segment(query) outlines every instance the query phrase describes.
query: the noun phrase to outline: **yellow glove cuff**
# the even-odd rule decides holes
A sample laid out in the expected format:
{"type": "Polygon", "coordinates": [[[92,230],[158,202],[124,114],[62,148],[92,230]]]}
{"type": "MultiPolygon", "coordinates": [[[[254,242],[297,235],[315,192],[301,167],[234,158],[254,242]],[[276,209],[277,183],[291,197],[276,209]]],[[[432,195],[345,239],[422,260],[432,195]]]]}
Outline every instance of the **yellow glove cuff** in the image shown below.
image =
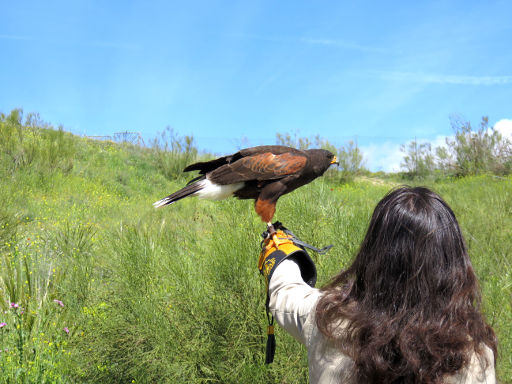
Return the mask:
{"type": "Polygon", "coordinates": [[[283,232],[282,230],[278,230],[275,235],[279,243],[280,244],[276,245],[273,237],[269,237],[264,241],[264,245],[259,258],[258,265],[258,269],[261,271],[266,260],[269,255],[277,250],[282,250],[285,254],[289,254],[297,250],[301,250],[293,242],[291,237],[283,232]]]}
{"type": "Polygon", "coordinates": [[[258,268],[264,277],[267,284],[277,266],[285,259],[293,256],[298,263],[301,270],[301,274],[305,282],[314,287],[316,280],[316,269],[312,260],[304,248],[298,246],[293,242],[294,238],[290,235],[279,229],[274,235],[265,239],[263,243],[263,247],[258,262],[258,268]]]}

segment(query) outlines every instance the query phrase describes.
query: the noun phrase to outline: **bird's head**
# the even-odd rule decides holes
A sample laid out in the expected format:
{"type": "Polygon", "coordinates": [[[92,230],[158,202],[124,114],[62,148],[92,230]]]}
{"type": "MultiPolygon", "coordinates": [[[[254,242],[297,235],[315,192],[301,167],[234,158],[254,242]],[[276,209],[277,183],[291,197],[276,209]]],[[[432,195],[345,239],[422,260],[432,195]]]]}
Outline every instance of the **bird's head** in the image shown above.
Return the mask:
{"type": "Polygon", "coordinates": [[[311,159],[311,163],[313,164],[313,169],[316,174],[321,175],[332,165],[335,164],[340,165],[335,155],[329,151],[324,149],[312,149],[308,151],[309,155],[311,159]]]}

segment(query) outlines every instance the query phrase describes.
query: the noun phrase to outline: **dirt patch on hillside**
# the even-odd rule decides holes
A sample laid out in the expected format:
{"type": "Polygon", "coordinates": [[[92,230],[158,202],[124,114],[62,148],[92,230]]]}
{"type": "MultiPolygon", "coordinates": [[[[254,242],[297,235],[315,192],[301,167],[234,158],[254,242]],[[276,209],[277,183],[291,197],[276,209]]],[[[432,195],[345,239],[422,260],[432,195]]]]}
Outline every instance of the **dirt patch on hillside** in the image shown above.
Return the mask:
{"type": "Polygon", "coordinates": [[[355,178],[356,181],[360,181],[367,182],[373,185],[377,185],[388,186],[392,187],[400,185],[399,183],[392,181],[388,180],[384,180],[380,178],[369,177],[365,176],[360,176],[355,178]]]}

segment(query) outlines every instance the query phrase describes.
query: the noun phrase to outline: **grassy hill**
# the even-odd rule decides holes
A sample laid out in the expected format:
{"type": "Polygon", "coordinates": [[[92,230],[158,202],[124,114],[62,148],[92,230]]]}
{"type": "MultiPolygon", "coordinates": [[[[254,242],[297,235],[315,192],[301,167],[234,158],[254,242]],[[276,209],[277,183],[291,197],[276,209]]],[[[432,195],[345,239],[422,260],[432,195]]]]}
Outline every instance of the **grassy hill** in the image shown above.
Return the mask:
{"type": "MultiPolygon", "coordinates": [[[[0,138],[0,323],[7,323],[0,330],[0,382],[38,382],[145,383],[149,382],[300,383],[308,381],[305,349],[278,328],[276,360],[271,366],[264,366],[265,333],[264,286],[256,267],[261,232],[265,229],[249,201],[230,200],[215,202],[188,199],[156,211],[150,204],[183,185],[186,178],[171,179],[163,164],[180,164],[185,161],[180,153],[167,156],[144,148],[80,138],[58,130],[3,122],[0,138]]],[[[498,379],[512,383],[512,178],[482,176],[425,183],[446,198],[459,218],[484,295],[483,310],[499,337],[498,379]]],[[[305,241],[316,246],[335,245],[327,255],[313,255],[318,267],[319,285],[350,262],[358,248],[375,204],[394,184],[370,177],[339,185],[323,178],[279,200],[276,216],[305,241]]]]}

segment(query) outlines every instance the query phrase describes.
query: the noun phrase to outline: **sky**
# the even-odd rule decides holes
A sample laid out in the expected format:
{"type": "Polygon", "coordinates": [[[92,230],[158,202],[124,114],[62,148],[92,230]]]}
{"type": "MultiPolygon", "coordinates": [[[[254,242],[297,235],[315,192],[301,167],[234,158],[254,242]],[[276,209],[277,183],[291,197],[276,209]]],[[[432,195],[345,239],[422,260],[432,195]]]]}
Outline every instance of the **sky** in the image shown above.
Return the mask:
{"type": "Polygon", "coordinates": [[[0,112],[8,114],[14,107],[39,114],[43,120],[76,134],[93,136],[125,131],[139,132],[147,142],[170,126],[179,136],[192,135],[199,150],[221,155],[232,153],[242,147],[276,143],[276,133],[312,138],[318,135],[340,148],[352,139],[363,150],[367,168],[373,170],[398,171],[401,159],[400,145],[412,140],[441,143],[452,134],[451,119],[464,119],[477,128],[482,116],[488,116],[490,124],[512,138],[512,1],[507,1],[296,1],[9,1],[2,1],[0,16],[0,112]]]}

